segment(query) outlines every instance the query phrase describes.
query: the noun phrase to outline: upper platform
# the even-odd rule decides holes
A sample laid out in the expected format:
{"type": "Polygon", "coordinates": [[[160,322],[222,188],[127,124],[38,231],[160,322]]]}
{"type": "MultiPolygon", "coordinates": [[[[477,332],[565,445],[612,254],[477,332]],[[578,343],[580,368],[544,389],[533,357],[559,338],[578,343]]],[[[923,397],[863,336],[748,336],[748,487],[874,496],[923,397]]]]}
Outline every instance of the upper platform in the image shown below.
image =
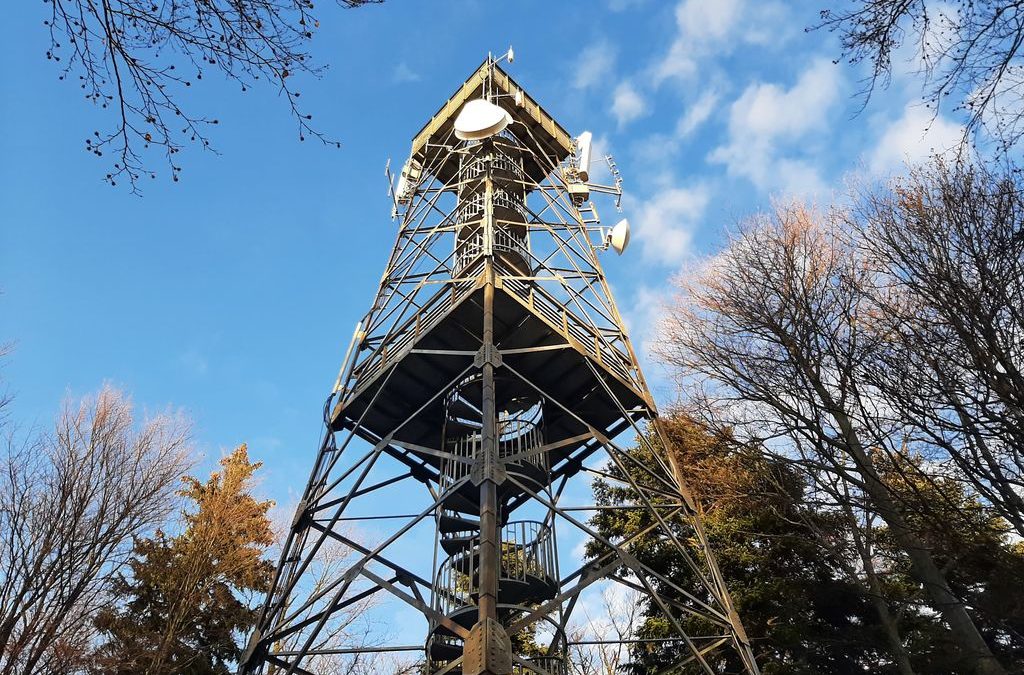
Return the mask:
{"type": "Polygon", "coordinates": [[[489,91],[491,101],[504,109],[512,116],[513,124],[508,128],[533,155],[524,153],[524,170],[536,182],[540,182],[563,160],[574,152],[574,142],[570,134],[489,57],[461,86],[415,136],[412,143],[411,156],[420,162],[425,172],[431,173],[444,183],[448,183],[458,171],[458,159],[443,148],[454,141],[453,123],[465,103],[475,98],[482,98],[489,91]]]}

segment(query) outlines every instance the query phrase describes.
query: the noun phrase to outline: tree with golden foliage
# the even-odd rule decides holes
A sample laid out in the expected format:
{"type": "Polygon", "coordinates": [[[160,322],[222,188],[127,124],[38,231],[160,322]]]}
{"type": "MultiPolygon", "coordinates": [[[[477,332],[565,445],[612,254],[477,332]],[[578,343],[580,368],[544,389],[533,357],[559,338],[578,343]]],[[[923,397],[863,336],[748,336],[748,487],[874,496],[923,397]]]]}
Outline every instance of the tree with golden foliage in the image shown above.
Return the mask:
{"type": "Polygon", "coordinates": [[[274,542],[268,512],[273,502],[257,500],[250,492],[254,475],[262,463],[250,461],[245,444],[221,461],[221,469],[204,482],[186,476],[181,494],[195,506],[184,514],[185,528],[175,537],[159,531],[153,537],[137,540],[129,577],[122,576],[115,584],[114,592],[119,608],[100,613],[96,623],[109,639],[98,651],[96,672],[112,674],[187,675],[226,674],[242,652],[240,642],[253,626],[257,616],[245,595],[259,596],[268,590],[274,567],[263,555],[274,542]]]}
{"type": "MultiPolygon", "coordinates": [[[[806,502],[807,486],[799,472],[786,463],[761,453],[757,446],[740,443],[726,431],[714,433],[683,413],[662,419],[662,430],[669,447],[662,447],[659,435],[651,432],[646,442],[639,443],[630,451],[645,466],[658,471],[652,452],[670,454],[684,468],[707,532],[764,674],[792,673],[819,674],[889,673],[876,654],[884,649],[884,638],[865,593],[842,572],[841,558],[850,555],[849,547],[839,542],[831,550],[821,546],[813,531],[831,532],[838,540],[845,529],[843,514],[816,509],[806,502]]],[[[640,641],[631,646],[629,664],[622,658],[614,671],[644,675],[665,670],[685,656],[686,646],[675,640],[672,625],[659,607],[644,601],[629,636],[640,641]]],[[[647,510],[630,508],[638,503],[638,495],[620,478],[622,469],[608,465],[604,478],[594,480],[595,503],[607,507],[595,514],[591,522],[601,534],[614,540],[631,537],[649,528],[652,517],[647,510]]],[[[668,585],[656,579],[652,582],[665,597],[678,596],[677,587],[696,587],[692,569],[668,539],[647,534],[632,543],[631,554],[678,586],[668,585]]],[[[715,673],[741,672],[742,666],[724,652],[706,658],[715,673]]],[[[708,634],[713,628],[705,620],[680,611],[676,618],[695,634],[708,634]]],[[[592,539],[586,547],[589,558],[603,554],[602,543],[592,539]]],[[[678,671],[687,675],[707,672],[701,664],[692,663],[678,671]]],[[[640,485],[652,479],[637,469],[633,477],[640,485]]],[[[679,596],[680,607],[688,600],[679,596]]]]}

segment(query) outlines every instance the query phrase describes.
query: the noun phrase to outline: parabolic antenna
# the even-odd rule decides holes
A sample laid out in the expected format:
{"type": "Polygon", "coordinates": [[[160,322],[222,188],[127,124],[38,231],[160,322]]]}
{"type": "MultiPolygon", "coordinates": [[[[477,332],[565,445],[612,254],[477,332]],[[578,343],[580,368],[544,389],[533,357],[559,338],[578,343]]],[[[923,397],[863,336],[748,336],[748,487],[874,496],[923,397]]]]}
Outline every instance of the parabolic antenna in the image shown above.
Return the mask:
{"type": "Polygon", "coordinates": [[[628,246],[630,239],[630,225],[628,219],[623,219],[614,226],[608,235],[608,243],[620,256],[628,246]]]}
{"type": "Polygon", "coordinates": [[[500,132],[512,121],[511,116],[502,108],[484,99],[475,99],[465,104],[454,122],[455,133],[456,137],[462,140],[481,140],[500,132]]]}

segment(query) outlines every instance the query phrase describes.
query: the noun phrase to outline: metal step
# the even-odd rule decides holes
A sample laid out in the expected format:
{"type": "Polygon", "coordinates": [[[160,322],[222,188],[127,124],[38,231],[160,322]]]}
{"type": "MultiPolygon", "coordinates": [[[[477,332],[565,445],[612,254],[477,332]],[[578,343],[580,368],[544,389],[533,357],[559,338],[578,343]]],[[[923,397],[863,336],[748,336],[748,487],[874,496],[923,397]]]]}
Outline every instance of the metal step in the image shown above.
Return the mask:
{"type": "Polygon", "coordinates": [[[443,549],[450,557],[467,551],[473,547],[477,541],[477,534],[473,535],[441,538],[440,542],[443,549]]]}
{"type": "Polygon", "coordinates": [[[578,209],[582,223],[589,225],[597,224],[601,221],[599,215],[592,201],[588,201],[579,206],[578,209]]]}
{"type": "Polygon", "coordinates": [[[458,643],[448,642],[441,639],[435,639],[431,641],[429,650],[430,658],[435,661],[450,661],[462,656],[463,650],[463,645],[458,643]]]}
{"type": "Polygon", "coordinates": [[[438,530],[443,534],[449,534],[458,532],[475,531],[479,531],[480,524],[478,520],[471,519],[445,513],[438,518],[438,530]]]}

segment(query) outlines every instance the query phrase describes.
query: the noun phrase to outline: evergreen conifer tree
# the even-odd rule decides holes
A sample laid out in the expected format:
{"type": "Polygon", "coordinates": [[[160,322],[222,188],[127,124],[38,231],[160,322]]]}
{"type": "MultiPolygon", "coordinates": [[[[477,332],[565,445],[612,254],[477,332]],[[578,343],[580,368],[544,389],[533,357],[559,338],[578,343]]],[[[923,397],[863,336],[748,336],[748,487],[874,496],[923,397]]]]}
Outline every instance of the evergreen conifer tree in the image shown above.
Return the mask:
{"type": "Polygon", "coordinates": [[[204,483],[187,476],[180,494],[193,505],[184,513],[184,531],[174,536],[158,531],[153,537],[136,540],[129,575],[120,577],[114,587],[114,607],[97,616],[97,625],[108,639],[96,652],[95,672],[107,675],[226,675],[242,651],[239,643],[252,628],[257,616],[246,600],[247,595],[259,596],[268,590],[274,566],[263,556],[274,541],[267,513],[273,502],[257,500],[250,492],[254,474],[262,464],[250,460],[244,444],[220,462],[222,468],[204,483]]]}
{"type": "MultiPolygon", "coordinates": [[[[893,543],[886,526],[875,519],[867,531],[856,533],[845,510],[816,502],[804,476],[796,467],[756,447],[743,445],[725,433],[713,433],[684,415],[662,420],[671,451],[684,468],[723,573],[765,675],[901,672],[877,607],[879,591],[916,675],[949,675],[966,671],[942,622],[927,607],[927,600],[901,548],[893,543]],[[855,547],[856,535],[873,540],[871,554],[881,586],[876,593],[863,577],[863,563],[855,547]]],[[[968,600],[998,656],[1012,663],[1021,658],[1020,620],[1024,591],[1020,585],[1024,550],[1007,536],[1005,524],[954,481],[925,480],[924,474],[883,461],[884,474],[914,513],[914,525],[949,573],[955,589],[968,600]]],[[[675,631],[657,606],[647,604],[634,636],[650,641],[633,646],[629,671],[637,674],[658,673],[687,654],[685,646],[670,640],[675,631]]],[[[630,551],[639,560],[684,589],[692,571],[664,539],[648,535],[631,544],[630,551]]],[[[628,538],[650,525],[650,513],[642,509],[603,509],[591,519],[598,533],[614,541],[628,538]]],[[[627,484],[603,479],[594,482],[596,503],[607,506],[632,506],[638,497],[627,484]]],[[[664,451],[653,435],[631,451],[645,466],[657,471],[651,450],[664,451]]],[[[677,617],[692,634],[710,634],[716,629],[682,613],[677,617]]],[[[716,672],[738,672],[738,665],[722,660],[711,663],[716,672]]],[[[591,540],[586,551],[591,558],[603,554],[603,544],[591,540]]],[[[669,598],[674,590],[652,578],[654,586],[669,598]]],[[[641,485],[650,479],[639,469],[631,477],[641,485]]],[[[693,664],[680,672],[703,673],[701,665],[693,664]]],[[[605,473],[618,479],[622,471],[611,465],[605,473]]]]}

